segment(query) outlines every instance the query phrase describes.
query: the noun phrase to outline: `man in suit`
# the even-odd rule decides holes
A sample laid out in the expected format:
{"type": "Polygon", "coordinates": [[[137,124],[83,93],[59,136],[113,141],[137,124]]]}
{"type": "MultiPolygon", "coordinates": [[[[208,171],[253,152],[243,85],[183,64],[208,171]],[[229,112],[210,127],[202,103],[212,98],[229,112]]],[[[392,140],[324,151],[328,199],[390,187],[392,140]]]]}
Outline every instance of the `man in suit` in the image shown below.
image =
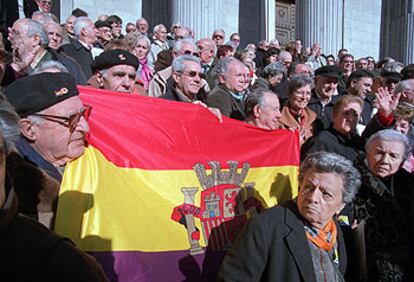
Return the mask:
{"type": "Polygon", "coordinates": [[[344,270],[346,269],[346,253],[341,231],[333,216],[339,213],[347,203],[352,201],[361,183],[358,171],[352,166],[352,162],[336,154],[323,152],[318,152],[308,156],[301,165],[299,177],[299,193],[297,199],[293,200],[269,209],[251,220],[245,230],[227,254],[223,262],[219,275],[219,281],[337,281],[343,281],[344,270]]]}

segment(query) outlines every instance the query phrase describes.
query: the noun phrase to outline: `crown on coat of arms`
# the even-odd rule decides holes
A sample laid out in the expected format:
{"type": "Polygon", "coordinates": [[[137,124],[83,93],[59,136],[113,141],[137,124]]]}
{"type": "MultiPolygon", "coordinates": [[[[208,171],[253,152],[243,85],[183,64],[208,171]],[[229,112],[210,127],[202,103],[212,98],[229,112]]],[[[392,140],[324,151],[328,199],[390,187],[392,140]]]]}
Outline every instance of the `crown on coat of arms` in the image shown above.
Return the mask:
{"type": "Polygon", "coordinates": [[[199,163],[193,166],[193,168],[200,183],[203,190],[209,189],[209,188],[224,184],[231,184],[237,186],[241,186],[245,179],[249,170],[250,166],[248,163],[244,163],[239,174],[237,171],[238,169],[238,161],[227,161],[229,168],[228,170],[222,170],[218,161],[211,161],[207,163],[210,165],[212,172],[210,175],[207,175],[206,169],[204,165],[199,163]]]}

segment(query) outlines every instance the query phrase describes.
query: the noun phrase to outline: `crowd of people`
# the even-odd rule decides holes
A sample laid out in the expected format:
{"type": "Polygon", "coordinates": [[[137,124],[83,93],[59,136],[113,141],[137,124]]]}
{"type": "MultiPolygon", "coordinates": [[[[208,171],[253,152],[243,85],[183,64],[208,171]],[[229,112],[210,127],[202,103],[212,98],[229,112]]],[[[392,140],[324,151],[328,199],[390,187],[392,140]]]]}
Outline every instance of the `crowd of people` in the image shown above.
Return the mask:
{"type": "Polygon", "coordinates": [[[405,65],[389,57],[377,61],[372,57],[355,58],[347,49],[340,49],[337,54],[324,54],[318,42],[305,49],[300,38],[281,47],[277,39],[242,45],[240,34],[234,33],[228,37],[223,29],[214,30],[211,36],[197,40],[192,28],[175,21],[168,29],[163,23],[153,23],[152,33],[147,19],[140,18],[134,23],[127,23],[123,34],[123,20],[117,15],[102,15],[97,19],[90,19],[85,11],[76,8],[63,24],[50,11],[51,0],[36,0],[37,7],[26,18],[16,19],[0,42],[0,78],[2,93],[0,100],[0,261],[15,277],[10,281],[23,281],[30,275],[41,281],[107,281],[104,272],[96,261],[76,248],[71,242],[52,233],[57,199],[65,165],[83,154],[85,138],[89,130],[87,119],[91,108],[80,100],[77,85],[194,104],[207,108],[219,119],[225,116],[265,130],[287,129],[299,132],[301,160],[298,197],[265,211],[251,220],[224,259],[217,279],[224,281],[412,281],[414,265],[414,159],[413,155],[414,129],[414,64],[405,65]]]}

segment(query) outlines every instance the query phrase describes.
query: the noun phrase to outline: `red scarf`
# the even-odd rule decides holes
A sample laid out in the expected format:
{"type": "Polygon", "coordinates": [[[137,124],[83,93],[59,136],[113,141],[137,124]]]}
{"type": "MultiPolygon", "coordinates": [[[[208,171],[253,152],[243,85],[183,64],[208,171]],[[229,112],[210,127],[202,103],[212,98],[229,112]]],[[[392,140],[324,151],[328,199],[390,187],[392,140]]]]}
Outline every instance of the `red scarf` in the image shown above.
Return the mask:
{"type": "Polygon", "coordinates": [[[336,226],[333,220],[331,219],[322,230],[317,229],[315,228],[311,228],[313,232],[309,232],[307,228],[305,228],[305,230],[307,238],[317,246],[322,249],[328,252],[332,250],[336,241],[337,235],[337,231],[336,226]]]}

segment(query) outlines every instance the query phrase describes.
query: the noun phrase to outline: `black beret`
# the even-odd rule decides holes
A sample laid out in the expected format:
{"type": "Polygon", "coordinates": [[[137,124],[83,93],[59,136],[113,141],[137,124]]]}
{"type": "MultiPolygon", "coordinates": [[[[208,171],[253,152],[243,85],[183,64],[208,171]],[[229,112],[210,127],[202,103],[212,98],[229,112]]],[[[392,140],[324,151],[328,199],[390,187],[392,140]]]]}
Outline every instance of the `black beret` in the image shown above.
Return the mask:
{"type": "Polygon", "coordinates": [[[139,62],[136,56],[125,50],[115,49],[116,50],[104,51],[92,62],[91,66],[94,71],[99,70],[107,69],[114,66],[119,65],[128,65],[133,66],[137,70],[139,66],[139,62]]]}
{"type": "Polygon", "coordinates": [[[95,22],[95,27],[97,28],[106,27],[111,28],[111,24],[110,23],[106,21],[99,20],[95,22]]]}
{"type": "Polygon", "coordinates": [[[315,76],[321,76],[333,78],[339,78],[342,74],[342,70],[337,66],[323,66],[315,70],[315,76]]]}
{"type": "Polygon", "coordinates": [[[72,97],[79,95],[79,92],[74,77],[67,73],[41,73],[39,74],[31,75],[17,80],[7,87],[4,93],[7,99],[14,107],[20,117],[25,117],[43,110],[72,97]]]}
{"type": "Polygon", "coordinates": [[[402,80],[403,76],[400,73],[396,72],[392,72],[384,70],[381,73],[381,77],[385,78],[385,79],[393,81],[395,83],[397,83],[402,80]]]}

